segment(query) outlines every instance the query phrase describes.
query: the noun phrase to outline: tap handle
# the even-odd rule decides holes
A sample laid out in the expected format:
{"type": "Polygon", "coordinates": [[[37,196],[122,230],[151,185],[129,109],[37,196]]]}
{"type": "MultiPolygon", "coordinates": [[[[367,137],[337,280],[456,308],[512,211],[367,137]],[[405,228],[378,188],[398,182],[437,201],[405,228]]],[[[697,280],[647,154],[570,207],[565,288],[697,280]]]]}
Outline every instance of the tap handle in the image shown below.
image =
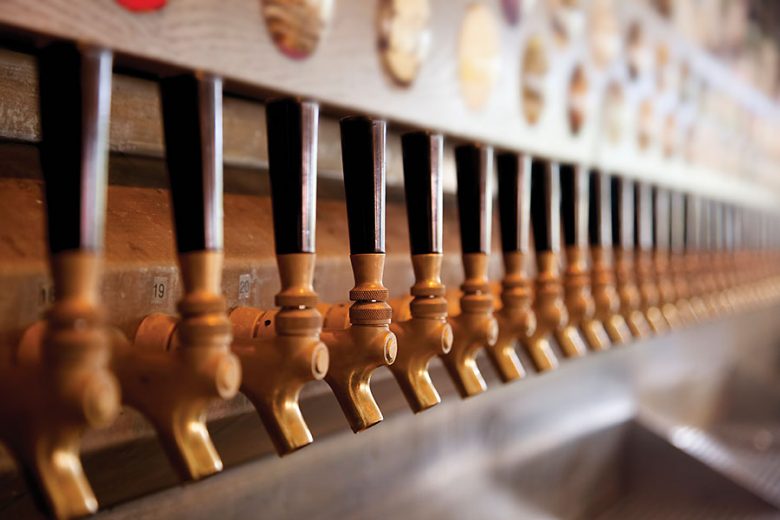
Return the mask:
{"type": "Polygon", "coordinates": [[[740,239],[740,213],[739,208],[731,204],[726,207],[725,222],[725,231],[724,231],[726,247],[728,251],[732,252],[736,249],[739,249],[740,239]]]}
{"type": "Polygon", "coordinates": [[[177,249],[180,254],[198,251],[219,251],[223,249],[222,164],[222,79],[211,76],[200,77],[190,74],[162,78],[160,82],[166,157],[171,192],[177,249]]]}
{"type": "Polygon", "coordinates": [[[634,247],[634,201],[633,184],[630,180],[616,176],[612,176],[611,181],[612,231],[612,240],[613,246],[626,249],[630,249],[634,247]]]}
{"type": "Polygon", "coordinates": [[[492,202],[491,175],[493,156],[492,147],[483,145],[468,144],[459,146],[455,150],[457,185],[457,194],[462,252],[466,254],[471,253],[490,253],[492,213],[492,202]]]}
{"type": "Polygon", "coordinates": [[[563,221],[564,239],[566,246],[586,246],[588,232],[587,224],[588,208],[588,186],[585,172],[579,167],[570,164],[560,165],[560,188],[561,216],[563,221]]]}
{"type": "Polygon", "coordinates": [[[608,178],[596,171],[592,171],[589,175],[588,234],[590,245],[596,247],[609,247],[611,243],[611,220],[610,216],[611,204],[611,185],[608,178]]]}
{"type": "Polygon", "coordinates": [[[350,117],[340,120],[342,158],[351,254],[385,253],[385,202],[386,198],[385,177],[386,161],[385,157],[386,141],[386,125],[384,121],[362,117],[350,117]]]}
{"type": "Polygon", "coordinates": [[[48,243],[51,254],[69,250],[99,251],[103,250],[106,204],[109,118],[111,101],[112,54],[109,50],[93,48],[80,49],[73,44],[55,43],[41,49],[37,55],[40,90],[41,144],[40,157],[46,192],[48,243]]]}
{"type": "Polygon", "coordinates": [[[653,242],[652,196],[650,186],[643,182],[634,182],[634,212],[633,216],[634,236],[634,245],[639,250],[647,250],[652,248],[653,242]]]}
{"type": "Polygon", "coordinates": [[[529,155],[520,155],[513,153],[500,153],[496,158],[498,182],[498,197],[502,251],[507,252],[516,252],[527,253],[529,245],[530,195],[531,159],[529,155]]]}
{"type": "Polygon", "coordinates": [[[724,205],[718,201],[711,201],[712,224],[712,228],[711,232],[713,245],[714,250],[719,252],[724,249],[724,205]]]}
{"type": "Polygon", "coordinates": [[[700,245],[700,200],[692,194],[686,194],[684,199],[685,203],[685,250],[690,251],[699,249],[700,245]]]}
{"type": "Polygon", "coordinates": [[[443,135],[426,132],[410,132],[402,135],[402,148],[405,198],[411,251],[412,254],[442,253],[443,200],[442,187],[443,135]]]}
{"type": "Polygon", "coordinates": [[[557,252],[560,247],[560,201],[558,164],[545,160],[536,159],[532,162],[531,195],[531,211],[535,248],[537,252],[557,252]]]}
{"type": "Polygon", "coordinates": [[[685,233],[686,227],[685,223],[686,219],[685,202],[685,197],[683,193],[677,192],[672,192],[670,200],[670,249],[675,252],[679,253],[684,251],[686,242],[685,233]]]}
{"type": "Polygon", "coordinates": [[[656,187],[652,187],[652,212],[653,232],[652,241],[654,250],[669,250],[670,246],[670,203],[669,192],[662,188],[656,187]]]}
{"type": "Polygon", "coordinates": [[[277,254],[315,253],[317,170],[318,121],[319,106],[315,103],[288,98],[269,101],[266,106],[266,118],[269,160],[269,174],[271,187],[275,248],[277,254]]]}

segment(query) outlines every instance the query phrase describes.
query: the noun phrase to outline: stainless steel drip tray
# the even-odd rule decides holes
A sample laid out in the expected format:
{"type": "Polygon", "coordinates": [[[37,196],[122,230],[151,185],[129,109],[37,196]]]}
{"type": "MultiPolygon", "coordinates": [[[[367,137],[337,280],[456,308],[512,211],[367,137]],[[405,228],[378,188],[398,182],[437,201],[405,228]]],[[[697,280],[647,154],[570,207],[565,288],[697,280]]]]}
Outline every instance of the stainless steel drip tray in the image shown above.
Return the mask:
{"type": "MultiPolygon", "coordinates": [[[[443,373],[435,371],[435,382],[443,391],[445,403],[417,416],[402,408],[388,414],[384,423],[356,436],[343,430],[325,435],[314,420],[315,445],[283,459],[270,456],[228,462],[229,470],[205,481],[175,487],[108,509],[103,516],[121,518],[345,518],[471,519],[562,518],[780,518],[777,433],[780,428],[780,395],[777,391],[776,338],[780,337],[776,309],[767,309],[565,363],[559,370],[508,385],[489,380],[490,391],[462,402],[453,396],[443,373]]],[[[315,408],[326,416],[339,413],[335,399],[326,393],[315,408]]],[[[375,384],[382,407],[398,389],[375,384]]],[[[217,440],[222,453],[239,441],[230,439],[227,428],[217,440]]],[[[315,405],[303,412],[312,419],[315,405]]]]}

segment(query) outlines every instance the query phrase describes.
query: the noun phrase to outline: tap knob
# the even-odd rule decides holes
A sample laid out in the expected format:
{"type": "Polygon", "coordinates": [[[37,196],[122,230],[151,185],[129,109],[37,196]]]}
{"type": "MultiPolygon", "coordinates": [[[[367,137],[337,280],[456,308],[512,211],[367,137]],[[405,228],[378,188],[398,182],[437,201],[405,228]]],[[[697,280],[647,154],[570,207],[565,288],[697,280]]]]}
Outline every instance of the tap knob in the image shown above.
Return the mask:
{"type": "Polygon", "coordinates": [[[653,265],[653,228],[652,195],[651,186],[642,182],[634,182],[634,196],[635,200],[633,220],[634,224],[635,264],[640,295],[641,307],[653,332],[657,334],[666,332],[669,326],[660,309],[659,302],[660,298],[653,265]]]}
{"type": "Polygon", "coordinates": [[[615,266],[618,294],[620,301],[620,310],[633,336],[639,339],[650,335],[650,326],[641,310],[641,297],[636,282],[636,272],[634,260],[634,203],[633,182],[625,178],[613,176],[611,180],[611,200],[612,240],[615,257],[615,266]]]}
{"type": "Polygon", "coordinates": [[[589,180],[588,173],[584,168],[571,165],[562,165],[560,168],[561,212],[566,250],[566,268],[564,274],[564,298],[569,316],[569,325],[580,330],[591,349],[598,351],[608,349],[611,344],[603,323],[595,318],[595,303],[591,288],[591,276],[588,265],[588,198],[589,180]]]}
{"type": "Polygon", "coordinates": [[[669,268],[673,285],[674,303],[677,308],[681,323],[688,324],[695,321],[695,316],[689,300],[690,294],[690,289],[687,278],[685,250],[686,234],[686,216],[685,197],[683,193],[675,191],[670,193],[669,210],[669,219],[670,223],[669,236],[670,263],[669,268]]]}
{"type": "Polygon", "coordinates": [[[630,341],[631,333],[620,310],[620,302],[617,292],[612,250],[611,205],[611,183],[608,177],[596,171],[592,171],[589,175],[588,235],[591,257],[591,273],[592,291],[595,307],[594,317],[602,322],[612,343],[617,344],[624,344],[630,341]]]}
{"type": "Polygon", "coordinates": [[[244,307],[235,308],[230,315],[234,333],[233,352],[240,358],[244,374],[241,389],[254,405],[278,453],[284,455],[304,447],[314,440],[300,410],[299,397],[302,388],[307,382],[323,379],[328,370],[329,356],[327,347],[320,341],[323,319],[316,307],[318,298],[313,286],[315,259],[315,232],[317,164],[318,104],[288,98],[269,101],[266,106],[266,117],[275,248],[281,288],[275,299],[278,309],[266,310],[244,307]]]}
{"type": "Polygon", "coordinates": [[[223,254],[222,161],[222,81],[214,76],[186,74],[162,79],[160,84],[166,152],[177,254],[184,294],[178,304],[179,318],[162,314],[150,314],[138,325],[133,346],[120,362],[120,372],[127,402],[145,414],[156,428],[169,459],[182,478],[198,479],[222,470],[222,462],[209,436],[205,420],[207,406],[213,401],[232,398],[238,391],[242,374],[239,360],[230,352],[231,328],[221,287],[223,254]]]}
{"type": "Polygon", "coordinates": [[[670,266],[670,235],[671,231],[670,218],[670,195],[668,190],[655,186],[652,190],[652,221],[653,267],[659,299],[659,308],[666,322],[673,328],[679,328],[682,324],[682,318],[675,303],[677,299],[675,292],[675,287],[670,266]]]}
{"type": "Polygon", "coordinates": [[[108,141],[112,69],[112,53],[103,49],[56,43],[40,49],[37,54],[39,80],[41,129],[40,156],[45,192],[49,257],[55,292],[55,301],[42,320],[27,329],[15,353],[14,363],[0,367],[0,437],[14,454],[33,483],[40,487],[50,513],[57,518],[74,518],[96,512],[98,503],[82,468],[79,451],[81,435],[86,428],[107,426],[120,411],[120,391],[116,380],[109,369],[110,345],[100,301],[106,198],[108,141]]]}
{"type": "Polygon", "coordinates": [[[325,317],[325,331],[322,336],[330,351],[330,367],[325,379],[333,391],[353,431],[357,433],[382,421],[382,414],[370,390],[370,378],[376,368],[392,365],[397,355],[397,339],[389,329],[393,309],[387,303],[389,293],[382,283],[385,255],[385,175],[386,125],[384,121],[361,117],[351,117],[340,120],[341,140],[351,259],[355,285],[348,295],[353,303],[349,308],[347,321],[342,307],[331,307],[325,317]]]}
{"type": "Polygon", "coordinates": [[[444,297],[445,288],[441,281],[443,205],[442,174],[443,139],[441,135],[424,132],[411,132],[402,135],[402,144],[406,205],[412,263],[415,275],[415,283],[410,290],[412,300],[397,300],[392,302],[394,317],[391,327],[399,342],[398,356],[390,368],[412,409],[416,414],[441,402],[440,397],[431,380],[428,370],[429,362],[434,356],[448,353],[452,345],[452,328],[447,322],[447,303],[444,297]]]}
{"type": "Polygon", "coordinates": [[[551,350],[536,350],[541,345],[530,341],[536,327],[536,318],[532,308],[532,285],[525,268],[529,250],[530,216],[530,178],[531,160],[530,156],[507,152],[496,155],[498,185],[499,218],[504,267],[499,306],[495,315],[498,325],[498,336],[495,345],[487,349],[488,355],[502,380],[507,382],[524,377],[525,371],[518,358],[515,346],[518,342],[527,350],[537,370],[542,370],[557,366],[558,362],[551,350]]]}
{"type": "Polygon", "coordinates": [[[537,272],[535,298],[535,309],[538,325],[534,340],[543,344],[548,342],[551,335],[555,336],[563,353],[568,357],[578,357],[584,354],[586,350],[583,339],[575,328],[569,326],[569,316],[563,301],[563,289],[559,266],[560,236],[560,184],[558,163],[537,159],[532,163],[531,198],[531,210],[537,265],[537,272]]]}
{"type": "Polygon", "coordinates": [[[453,330],[453,343],[450,352],[441,358],[460,395],[464,398],[478,394],[486,389],[484,379],[476,363],[476,357],[480,349],[493,345],[497,338],[497,323],[493,315],[493,297],[488,284],[487,271],[490,248],[492,191],[490,186],[493,156],[493,149],[488,146],[470,144],[458,146],[455,150],[457,185],[457,198],[459,214],[461,245],[465,279],[461,287],[462,294],[459,301],[460,311],[451,314],[450,323],[453,330]]]}

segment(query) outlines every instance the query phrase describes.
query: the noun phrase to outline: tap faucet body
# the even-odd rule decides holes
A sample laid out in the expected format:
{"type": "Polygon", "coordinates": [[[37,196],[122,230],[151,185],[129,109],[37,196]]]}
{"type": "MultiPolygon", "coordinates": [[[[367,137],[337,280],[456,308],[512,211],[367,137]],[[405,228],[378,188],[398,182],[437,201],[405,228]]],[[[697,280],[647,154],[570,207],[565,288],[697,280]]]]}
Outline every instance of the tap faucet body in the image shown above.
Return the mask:
{"type": "Polygon", "coordinates": [[[653,240],[652,217],[652,203],[650,186],[641,182],[635,182],[633,195],[635,199],[633,220],[634,230],[634,243],[636,251],[634,259],[640,299],[640,306],[652,330],[656,334],[667,332],[669,325],[660,309],[660,297],[654,268],[652,244],[653,240]]]}

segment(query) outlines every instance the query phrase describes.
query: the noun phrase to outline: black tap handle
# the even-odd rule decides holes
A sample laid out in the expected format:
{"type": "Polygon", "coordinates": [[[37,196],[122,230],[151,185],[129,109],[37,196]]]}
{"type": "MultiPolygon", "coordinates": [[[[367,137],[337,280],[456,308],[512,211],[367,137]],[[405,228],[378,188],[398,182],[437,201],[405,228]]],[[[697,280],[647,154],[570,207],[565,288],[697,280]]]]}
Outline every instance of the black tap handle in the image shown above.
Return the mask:
{"type": "Polygon", "coordinates": [[[597,247],[609,247],[611,244],[611,184],[606,176],[596,171],[590,171],[589,176],[588,231],[589,241],[589,245],[597,247]]]}
{"type": "Polygon", "coordinates": [[[670,246],[670,199],[669,192],[662,188],[656,187],[652,187],[652,197],[653,247],[657,250],[669,250],[670,246]]]}
{"type": "Polygon", "coordinates": [[[560,197],[558,167],[557,163],[536,158],[532,163],[531,194],[531,214],[534,237],[535,251],[540,252],[557,252],[560,248],[560,197]]]}
{"type": "Polygon", "coordinates": [[[223,246],[223,206],[222,139],[222,83],[220,79],[212,76],[197,77],[191,73],[162,79],[160,83],[165,143],[165,152],[171,191],[177,249],[179,253],[207,250],[221,250],[223,246]]]}
{"type": "Polygon", "coordinates": [[[362,117],[350,117],[340,120],[342,158],[351,254],[385,253],[385,217],[386,183],[385,175],[386,163],[385,155],[386,147],[386,125],[384,121],[362,117]]]}
{"type": "Polygon", "coordinates": [[[588,239],[588,191],[589,185],[586,173],[581,168],[571,164],[562,164],[560,168],[560,188],[561,216],[563,221],[564,241],[566,246],[584,246],[588,239]]]}
{"type": "Polygon", "coordinates": [[[528,252],[530,225],[530,195],[531,161],[530,156],[511,153],[502,153],[497,155],[498,199],[502,248],[503,252],[528,252]]]}
{"type": "Polygon", "coordinates": [[[491,146],[469,144],[458,146],[455,150],[457,181],[457,193],[462,251],[464,254],[471,253],[490,253],[492,211],[492,190],[490,185],[493,156],[493,151],[491,146]]]}
{"type": "Polygon", "coordinates": [[[701,248],[705,251],[710,251],[712,247],[711,232],[712,221],[709,200],[704,199],[700,201],[700,218],[699,222],[700,244],[701,248]]]}
{"type": "Polygon", "coordinates": [[[686,226],[685,195],[679,192],[672,192],[670,203],[670,249],[674,252],[683,252],[685,248],[686,238],[686,226]]]}
{"type": "Polygon", "coordinates": [[[634,244],[637,249],[642,250],[647,250],[652,248],[653,244],[653,227],[652,198],[651,187],[643,182],[634,182],[634,214],[633,218],[634,228],[634,244]]]}
{"type": "Polygon", "coordinates": [[[106,198],[109,119],[111,101],[112,55],[108,50],[89,48],[81,50],[72,44],[56,43],[41,49],[37,56],[39,81],[41,129],[40,157],[46,192],[48,244],[52,254],[67,250],[103,250],[106,198]]]}
{"type": "Polygon", "coordinates": [[[300,101],[290,97],[271,101],[266,106],[266,117],[270,181],[272,202],[276,254],[315,253],[317,176],[318,106],[315,102],[300,101]]]}
{"type": "Polygon", "coordinates": [[[443,200],[442,187],[443,135],[426,132],[411,132],[402,135],[402,148],[405,198],[411,251],[412,254],[442,253],[443,200]]]}
{"type": "Polygon", "coordinates": [[[634,247],[634,197],[633,182],[627,179],[616,176],[611,177],[612,235],[612,240],[613,246],[629,249],[634,247]]]}

